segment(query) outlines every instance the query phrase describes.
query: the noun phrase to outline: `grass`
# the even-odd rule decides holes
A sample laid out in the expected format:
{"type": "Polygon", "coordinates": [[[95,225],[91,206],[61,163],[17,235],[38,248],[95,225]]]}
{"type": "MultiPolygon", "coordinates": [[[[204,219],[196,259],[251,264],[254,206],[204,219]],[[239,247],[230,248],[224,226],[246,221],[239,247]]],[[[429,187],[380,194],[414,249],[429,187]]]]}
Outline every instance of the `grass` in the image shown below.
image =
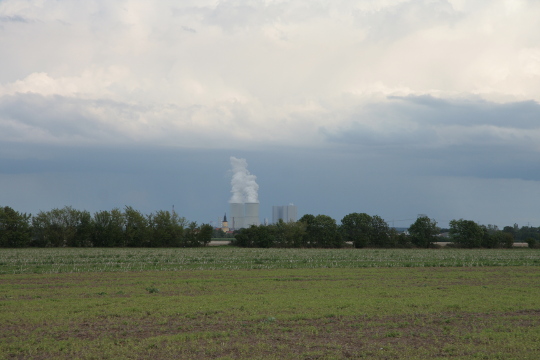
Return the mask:
{"type": "Polygon", "coordinates": [[[438,359],[537,359],[540,348],[540,267],[536,266],[508,266],[515,262],[525,265],[534,265],[540,253],[534,250],[335,250],[260,250],[224,249],[89,249],[46,249],[42,254],[32,249],[1,252],[2,261],[18,256],[18,261],[26,264],[22,273],[12,273],[19,265],[0,265],[5,272],[0,277],[0,359],[169,359],[438,359]],[[107,270],[99,254],[122,265],[131,263],[131,268],[107,270]],[[196,268],[178,266],[194,258],[215,260],[208,262],[199,261],[196,268]],[[53,257],[52,264],[39,265],[38,256],[53,257]],[[307,267],[285,268],[287,258],[307,267]],[[443,266],[426,266],[438,258],[443,266]],[[36,266],[44,266],[41,273],[34,272],[36,266]],[[145,271],[148,264],[157,268],[145,271]],[[167,264],[182,272],[167,269],[167,264]],[[64,264],[57,260],[66,255],[64,264]],[[238,270],[227,267],[246,266],[238,270]],[[485,266],[493,261],[498,266],[485,266]],[[393,259],[393,266],[384,266],[393,259]],[[473,266],[463,266],[465,260],[473,266]],[[459,255],[468,259],[458,261],[459,255]]]}
{"type": "Polygon", "coordinates": [[[466,267],[489,266],[540,266],[540,251],[529,249],[464,250],[460,249],[247,249],[227,247],[209,247],[211,248],[163,249],[100,248],[5,249],[0,250],[0,274],[8,274],[94,272],[122,272],[158,270],[163,271],[196,270],[276,269],[326,268],[401,267],[466,267]]]}

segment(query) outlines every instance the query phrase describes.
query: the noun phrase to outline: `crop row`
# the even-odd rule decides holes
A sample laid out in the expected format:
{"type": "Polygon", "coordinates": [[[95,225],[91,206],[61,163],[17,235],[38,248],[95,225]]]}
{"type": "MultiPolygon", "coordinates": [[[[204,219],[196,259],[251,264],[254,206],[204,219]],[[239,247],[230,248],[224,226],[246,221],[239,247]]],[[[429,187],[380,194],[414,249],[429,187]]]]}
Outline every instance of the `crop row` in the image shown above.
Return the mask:
{"type": "Polygon", "coordinates": [[[296,268],[348,268],[371,267],[453,267],[476,266],[540,266],[540,251],[528,249],[489,249],[477,250],[455,249],[434,250],[426,249],[252,249],[230,248],[180,248],[155,249],[139,248],[135,249],[117,248],[51,248],[49,249],[5,249],[0,252],[0,274],[47,273],[94,272],[163,270],[273,269],[296,268]]]}

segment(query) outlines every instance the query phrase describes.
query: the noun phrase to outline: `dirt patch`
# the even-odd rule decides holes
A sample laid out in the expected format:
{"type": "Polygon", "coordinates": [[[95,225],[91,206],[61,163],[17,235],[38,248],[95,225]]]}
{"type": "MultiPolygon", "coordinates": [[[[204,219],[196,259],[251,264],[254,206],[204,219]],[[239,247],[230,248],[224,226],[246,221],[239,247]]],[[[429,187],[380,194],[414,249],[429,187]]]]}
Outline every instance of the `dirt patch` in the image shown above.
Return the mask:
{"type": "MultiPolygon", "coordinates": [[[[234,347],[240,344],[264,344],[275,351],[286,351],[290,354],[303,354],[307,352],[323,353],[339,351],[344,358],[350,357],[367,350],[373,350],[389,347],[396,349],[443,348],[446,344],[461,343],[464,337],[469,336],[471,342],[482,340],[476,336],[486,330],[497,332],[506,332],[540,326],[540,310],[530,310],[492,314],[468,314],[448,312],[439,314],[398,316],[377,318],[364,316],[348,317],[329,317],[317,319],[283,320],[272,318],[265,318],[255,321],[239,321],[228,318],[222,318],[220,313],[209,315],[198,314],[195,318],[182,316],[163,318],[156,318],[149,316],[139,318],[105,317],[79,323],[75,322],[58,328],[52,323],[38,325],[10,324],[2,329],[0,337],[31,337],[37,341],[40,337],[53,339],[57,341],[68,340],[92,341],[106,338],[118,343],[163,338],[157,341],[159,347],[170,347],[174,341],[167,337],[172,337],[181,342],[203,345],[213,339],[220,338],[230,346],[219,355],[235,354],[234,347]]],[[[207,358],[202,354],[192,353],[193,358],[207,358]]]]}

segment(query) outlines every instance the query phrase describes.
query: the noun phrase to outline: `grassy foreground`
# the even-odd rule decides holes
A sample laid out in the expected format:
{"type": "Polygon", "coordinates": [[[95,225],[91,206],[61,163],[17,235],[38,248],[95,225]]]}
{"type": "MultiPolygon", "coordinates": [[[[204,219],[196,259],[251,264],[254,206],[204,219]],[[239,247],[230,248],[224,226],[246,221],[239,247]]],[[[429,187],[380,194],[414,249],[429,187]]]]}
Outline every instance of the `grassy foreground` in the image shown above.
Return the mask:
{"type": "MultiPolygon", "coordinates": [[[[29,273],[0,275],[0,359],[337,359],[430,359],[434,358],[491,359],[537,359],[540,352],[540,266],[383,267],[285,268],[241,270],[125,271],[35,273],[28,264],[29,273]]],[[[265,260],[259,260],[247,251],[244,260],[252,265],[265,265],[265,260]]],[[[382,262],[397,253],[383,251],[378,252],[382,262]]],[[[410,251],[410,256],[427,257],[424,251],[410,251]]],[[[507,256],[519,256],[520,251],[506,249],[507,256]]],[[[306,258],[316,256],[309,250],[303,250],[306,258]]],[[[489,253],[469,251],[471,257],[489,253]]],[[[527,250],[533,261],[538,252],[527,250]]],[[[132,249],[133,254],[147,250],[132,249]]],[[[426,254],[437,254],[445,252],[430,251],[426,254]]],[[[210,252],[216,254],[227,249],[210,252]]]]}

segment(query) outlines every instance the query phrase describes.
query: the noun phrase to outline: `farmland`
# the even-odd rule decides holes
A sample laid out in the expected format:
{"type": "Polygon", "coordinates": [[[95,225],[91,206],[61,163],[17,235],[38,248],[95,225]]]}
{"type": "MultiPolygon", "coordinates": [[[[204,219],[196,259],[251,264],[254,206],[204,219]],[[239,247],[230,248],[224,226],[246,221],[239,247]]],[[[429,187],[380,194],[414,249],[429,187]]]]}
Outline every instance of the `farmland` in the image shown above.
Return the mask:
{"type": "Polygon", "coordinates": [[[95,272],[142,271],[154,270],[163,271],[196,270],[280,269],[315,268],[409,267],[466,267],[489,266],[540,266],[540,252],[528,249],[480,249],[474,250],[452,249],[366,249],[359,250],[349,249],[253,249],[226,247],[216,248],[168,248],[164,249],[134,248],[56,248],[34,249],[1,249],[0,254],[0,274],[95,272]]]}
{"type": "Polygon", "coordinates": [[[536,359],[540,348],[540,251],[525,249],[501,250],[378,250],[374,249],[310,250],[204,248],[200,249],[49,249],[1,250],[0,259],[0,358],[27,359],[132,359],[163,358],[202,359],[256,359],[437,358],[536,359]]]}

